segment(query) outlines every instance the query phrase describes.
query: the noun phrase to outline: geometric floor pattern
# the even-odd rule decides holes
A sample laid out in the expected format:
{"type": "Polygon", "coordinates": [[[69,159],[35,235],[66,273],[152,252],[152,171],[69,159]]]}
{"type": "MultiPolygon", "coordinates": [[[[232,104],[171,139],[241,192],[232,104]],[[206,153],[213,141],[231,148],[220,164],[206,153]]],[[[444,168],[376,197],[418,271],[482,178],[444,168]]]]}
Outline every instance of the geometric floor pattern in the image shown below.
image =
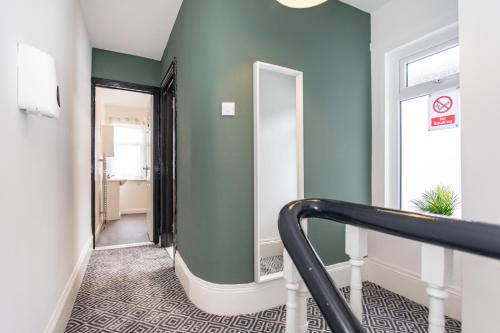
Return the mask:
{"type": "MultiPolygon", "coordinates": [[[[235,316],[219,316],[208,314],[196,308],[188,299],[173,270],[172,261],[165,250],[152,246],[96,251],[92,254],[86,273],[66,329],[68,333],[251,333],[284,333],[286,311],[284,306],[249,315],[235,316]]],[[[422,333],[427,332],[427,311],[425,307],[384,289],[372,283],[365,283],[363,288],[364,304],[364,324],[369,333],[385,333],[408,332],[422,333]]],[[[314,333],[329,332],[318,308],[311,298],[308,309],[309,332],[314,333]]],[[[461,322],[447,319],[447,333],[461,333],[461,322]]],[[[348,289],[344,287],[343,292],[348,298],[348,289]]]]}
{"type": "Polygon", "coordinates": [[[274,256],[264,257],[260,258],[260,276],[263,276],[275,273],[282,272],[283,270],[283,256],[281,255],[278,255],[274,256]]]}

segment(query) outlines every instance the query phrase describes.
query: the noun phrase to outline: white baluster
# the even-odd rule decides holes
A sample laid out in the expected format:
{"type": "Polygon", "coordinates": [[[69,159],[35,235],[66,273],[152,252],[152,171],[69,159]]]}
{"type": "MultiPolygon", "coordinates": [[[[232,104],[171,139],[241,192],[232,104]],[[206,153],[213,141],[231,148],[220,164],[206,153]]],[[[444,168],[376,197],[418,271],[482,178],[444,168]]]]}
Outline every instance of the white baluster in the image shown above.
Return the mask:
{"type": "Polygon", "coordinates": [[[448,295],[445,289],[430,285],[427,289],[427,293],[429,296],[429,333],[445,333],[445,323],[444,302],[448,295]]]}
{"type": "Polygon", "coordinates": [[[348,225],[346,228],[346,252],[350,258],[351,268],[350,291],[350,303],[351,309],[357,318],[362,321],[363,308],[362,285],[362,267],[364,264],[364,259],[367,255],[367,232],[366,230],[348,225]]]}
{"type": "Polygon", "coordinates": [[[445,333],[445,301],[448,296],[446,289],[449,286],[453,269],[453,251],[442,247],[427,244],[423,244],[421,251],[421,279],[428,284],[427,293],[429,296],[429,333],[445,333]]]}
{"type": "Polygon", "coordinates": [[[286,282],[287,293],[286,314],[286,333],[306,333],[308,330],[307,315],[307,307],[308,291],[306,287],[287,252],[285,250],[284,257],[284,275],[286,282]]]}

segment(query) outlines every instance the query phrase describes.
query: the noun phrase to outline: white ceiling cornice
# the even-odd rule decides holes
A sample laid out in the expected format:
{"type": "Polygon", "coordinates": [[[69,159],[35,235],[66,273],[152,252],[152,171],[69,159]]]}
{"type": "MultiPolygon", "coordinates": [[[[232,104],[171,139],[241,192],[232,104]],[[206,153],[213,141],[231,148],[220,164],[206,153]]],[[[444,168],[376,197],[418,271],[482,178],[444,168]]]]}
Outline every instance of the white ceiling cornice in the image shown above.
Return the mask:
{"type": "Polygon", "coordinates": [[[183,0],[80,0],[92,47],[153,59],[160,60],[169,38],[183,0]]]}

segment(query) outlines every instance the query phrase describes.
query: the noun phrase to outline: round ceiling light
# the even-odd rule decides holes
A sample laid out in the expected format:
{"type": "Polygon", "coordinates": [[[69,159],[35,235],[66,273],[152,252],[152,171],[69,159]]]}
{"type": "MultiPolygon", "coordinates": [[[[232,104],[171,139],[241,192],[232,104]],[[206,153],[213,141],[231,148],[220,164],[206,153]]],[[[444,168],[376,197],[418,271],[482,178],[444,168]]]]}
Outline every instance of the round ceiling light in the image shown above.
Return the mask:
{"type": "Polygon", "coordinates": [[[280,3],[285,6],[293,8],[307,8],[316,6],[321,4],[327,1],[328,0],[276,0],[280,3]]]}

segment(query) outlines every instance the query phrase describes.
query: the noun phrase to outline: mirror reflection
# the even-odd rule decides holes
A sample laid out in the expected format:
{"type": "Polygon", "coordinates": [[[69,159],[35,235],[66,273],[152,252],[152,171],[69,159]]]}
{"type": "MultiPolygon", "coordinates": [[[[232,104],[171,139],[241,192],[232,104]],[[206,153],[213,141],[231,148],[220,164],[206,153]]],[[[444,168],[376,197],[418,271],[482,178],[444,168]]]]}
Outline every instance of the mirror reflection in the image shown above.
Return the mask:
{"type": "Polygon", "coordinates": [[[255,91],[254,129],[255,161],[255,256],[256,260],[255,273],[257,282],[268,279],[278,278],[282,276],[283,266],[283,253],[284,249],[279,235],[277,223],[279,211],[287,203],[302,197],[302,164],[301,160],[302,138],[302,104],[301,95],[302,73],[294,70],[259,62],[254,65],[255,91]]]}

